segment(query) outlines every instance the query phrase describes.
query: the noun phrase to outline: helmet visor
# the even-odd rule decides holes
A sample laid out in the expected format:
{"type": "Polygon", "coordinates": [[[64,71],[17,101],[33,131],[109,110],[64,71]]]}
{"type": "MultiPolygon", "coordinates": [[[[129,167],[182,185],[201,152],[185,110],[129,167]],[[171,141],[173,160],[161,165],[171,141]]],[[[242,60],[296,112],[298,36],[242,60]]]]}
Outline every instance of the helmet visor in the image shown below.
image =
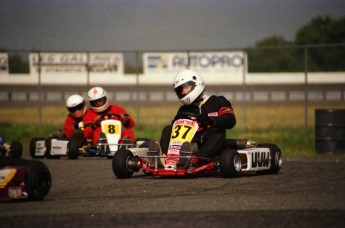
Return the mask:
{"type": "Polygon", "coordinates": [[[100,107],[104,105],[106,103],[107,99],[106,97],[104,97],[94,100],[90,101],[90,105],[93,107],[100,107]]]}
{"type": "Polygon", "coordinates": [[[76,106],[72,107],[67,107],[67,108],[70,113],[73,113],[84,108],[85,104],[85,102],[81,103],[76,106]]]}
{"type": "Polygon", "coordinates": [[[196,85],[195,82],[191,81],[189,81],[187,82],[183,84],[182,84],[176,88],[175,87],[175,92],[180,100],[182,98],[184,97],[190,93],[192,91],[193,91],[196,85]]]}

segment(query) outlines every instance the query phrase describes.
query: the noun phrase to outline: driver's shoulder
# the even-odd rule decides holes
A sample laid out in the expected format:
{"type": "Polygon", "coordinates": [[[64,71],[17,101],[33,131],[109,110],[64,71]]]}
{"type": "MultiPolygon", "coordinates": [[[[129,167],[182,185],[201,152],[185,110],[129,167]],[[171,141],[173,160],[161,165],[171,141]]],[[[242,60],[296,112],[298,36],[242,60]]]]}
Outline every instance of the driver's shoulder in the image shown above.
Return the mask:
{"type": "Polygon", "coordinates": [[[108,111],[109,114],[115,113],[116,114],[121,114],[126,111],[125,110],[123,107],[122,107],[118,105],[110,105],[108,111]]]}

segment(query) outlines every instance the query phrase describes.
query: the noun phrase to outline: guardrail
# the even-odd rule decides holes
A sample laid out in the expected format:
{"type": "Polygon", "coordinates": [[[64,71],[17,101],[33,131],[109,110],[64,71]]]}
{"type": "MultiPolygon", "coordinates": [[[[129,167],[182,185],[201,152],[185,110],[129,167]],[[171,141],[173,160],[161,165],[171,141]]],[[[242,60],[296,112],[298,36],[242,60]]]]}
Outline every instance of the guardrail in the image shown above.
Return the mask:
{"type": "MultiPolygon", "coordinates": [[[[345,83],[343,84],[318,84],[296,85],[265,85],[211,86],[207,86],[206,93],[210,94],[223,95],[230,100],[238,103],[247,102],[261,104],[266,104],[272,102],[282,102],[287,103],[305,102],[332,103],[345,101],[345,83]]],[[[42,86],[6,85],[0,85],[0,101],[4,104],[31,104],[39,102],[46,103],[63,103],[69,95],[77,93],[85,97],[89,87],[85,86],[60,86],[46,85],[42,86]]],[[[151,103],[168,102],[176,102],[177,98],[171,86],[141,86],[103,86],[108,93],[109,99],[114,102],[124,103],[129,102],[147,102],[151,103]]]]}

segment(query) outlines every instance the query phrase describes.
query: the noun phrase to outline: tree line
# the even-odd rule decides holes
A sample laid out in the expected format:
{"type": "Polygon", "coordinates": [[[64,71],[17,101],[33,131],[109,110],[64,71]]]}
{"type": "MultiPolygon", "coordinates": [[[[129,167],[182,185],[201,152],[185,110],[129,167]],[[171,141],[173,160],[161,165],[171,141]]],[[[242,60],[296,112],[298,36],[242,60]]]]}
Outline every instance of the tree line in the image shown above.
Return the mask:
{"type": "Polygon", "coordinates": [[[345,17],[337,19],[333,19],[328,16],[317,16],[308,23],[300,28],[296,33],[294,41],[287,41],[281,36],[272,36],[256,42],[255,47],[248,49],[248,72],[302,72],[306,70],[312,72],[345,71],[345,17]]]}
{"type": "MultiPolygon", "coordinates": [[[[255,48],[246,48],[248,55],[248,72],[302,72],[306,70],[312,72],[341,71],[345,71],[345,17],[337,19],[333,19],[326,15],[324,16],[318,16],[314,18],[308,23],[300,28],[296,33],[294,41],[287,41],[281,36],[277,35],[266,38],[255,43],[255,48]]],[[[29,69],[28,58],[21,54],[15,53],[10,53],[9,58],[9,69],[10,73],[29,73],[29,69]]],[[[137,72],[136,67],[129,64],[125,64],[125,73],[130,73],[137,72]]],[[[139,73],[142,73],[142,66],[139,66],[139,73]]]]}

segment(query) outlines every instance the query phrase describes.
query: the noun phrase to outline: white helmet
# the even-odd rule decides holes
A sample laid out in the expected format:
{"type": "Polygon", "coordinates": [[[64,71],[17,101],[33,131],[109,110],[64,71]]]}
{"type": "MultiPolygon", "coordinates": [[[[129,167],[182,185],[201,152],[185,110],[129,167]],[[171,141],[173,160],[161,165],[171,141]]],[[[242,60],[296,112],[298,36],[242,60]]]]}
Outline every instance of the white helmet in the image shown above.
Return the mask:
{"type": "Polygon", "coordinates": [[[67,100],[66,101],[66,106],[69,112],[72,113],[78,110],[80,110],[84,108],[86,111],[85,106],[85,101],[83,97],[77,94],[75,94],[70,96],[69,96],[67,100]]]}
{"type": "Polygon", "coordinates": [[[103,88],[99,87],[92,87],[88,92],[88,97],[90,105],[92,110],[99,113],[104,111],[109,108],[109,103],[107,98],[107,94],[105,90],[103,88]]]}
{"type": "Polygon", "coordinates": [[[197,100],[203,93],[205,89],[205,85],[203,80],[201,76],[196,72],[192,70],[183,70],[176,75],[174,79],[173,84],[175,91],[179,99],[183,104],[187,105],[191,104],[197,100]]]}

